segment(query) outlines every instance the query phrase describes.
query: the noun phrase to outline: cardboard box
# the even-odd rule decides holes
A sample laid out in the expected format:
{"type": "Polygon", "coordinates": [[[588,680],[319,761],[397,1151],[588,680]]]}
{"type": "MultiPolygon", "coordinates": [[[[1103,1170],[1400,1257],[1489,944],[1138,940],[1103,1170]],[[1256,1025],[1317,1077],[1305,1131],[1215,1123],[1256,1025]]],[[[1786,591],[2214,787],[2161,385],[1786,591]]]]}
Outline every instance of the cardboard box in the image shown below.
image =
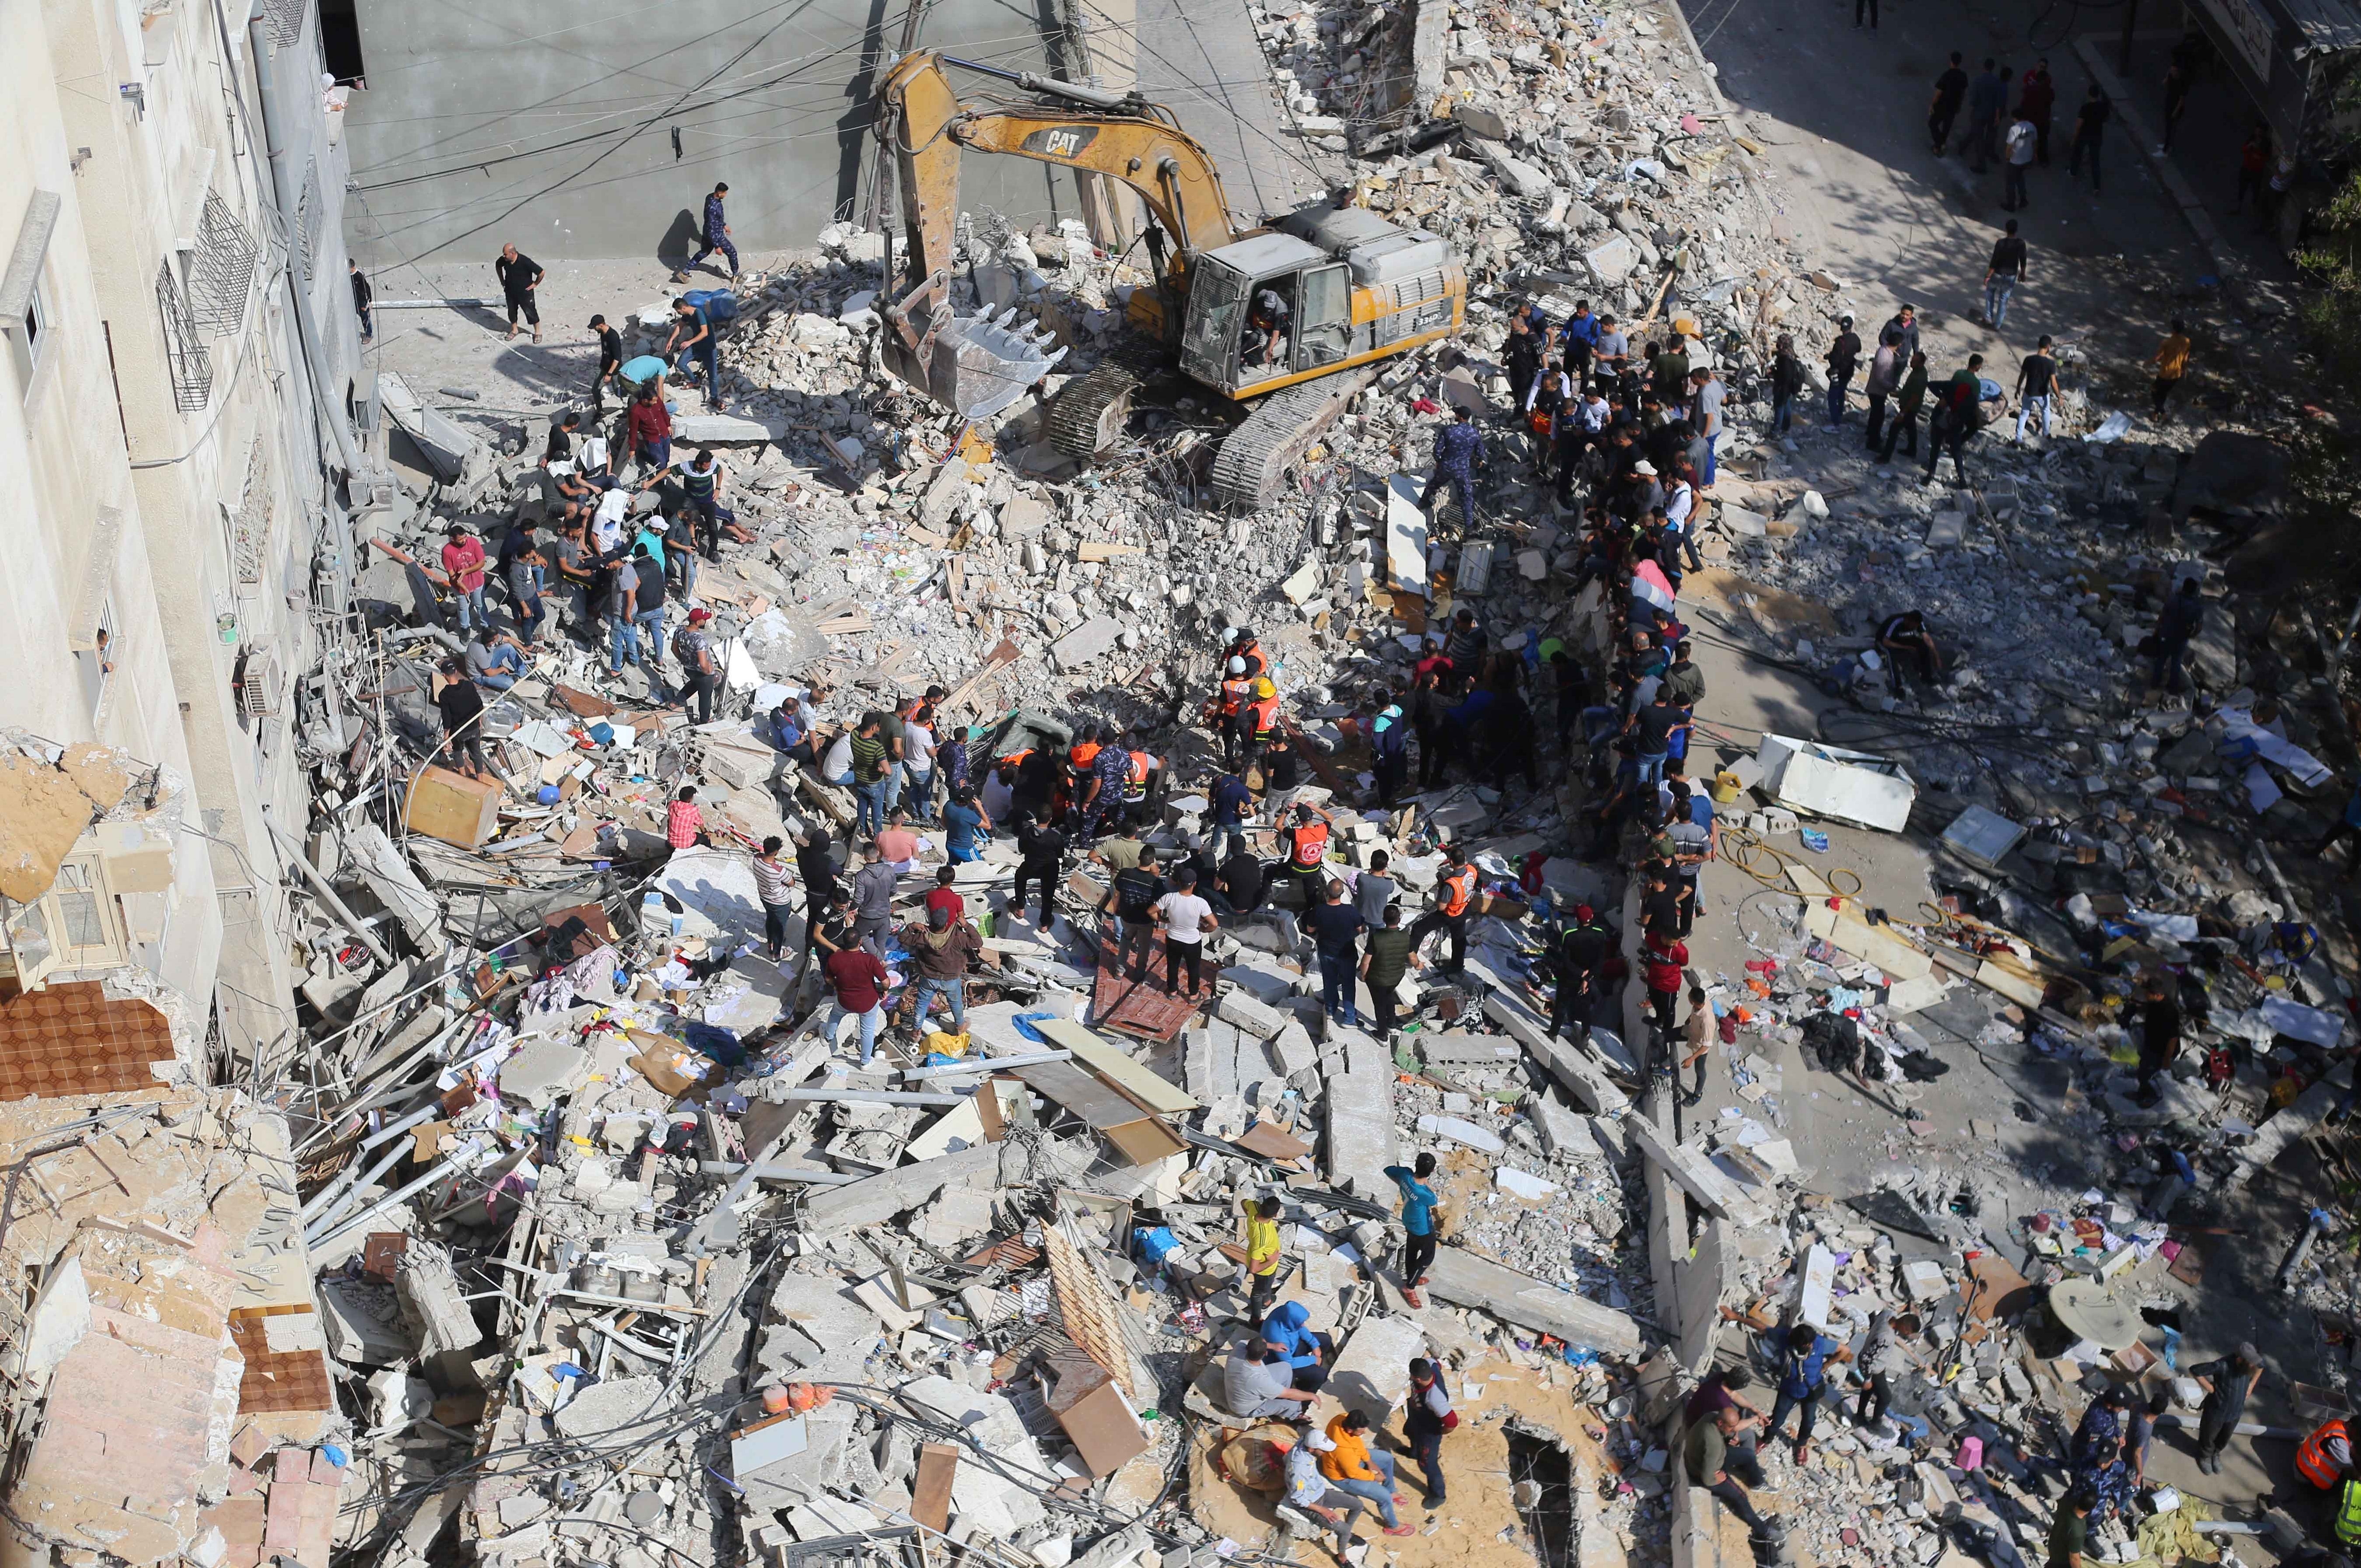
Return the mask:
{"type": "Polygon", "coordinates": [[[1111,1381],[1101,1384],[1070,1407],[1056,1411],[1057,1417],[1093,1478],[1113,1474],[1150,1446],[1149,1436],[1118,1387],[1111,1381]]]}
{"type": "Polygon", "coordinates": [[[407,828],[464,849],[474,850],[493,837],[503,790],[498,780],[472,780],[460,773],[431,765],[420,775],[409,795],[405,818],[407,828]]]}

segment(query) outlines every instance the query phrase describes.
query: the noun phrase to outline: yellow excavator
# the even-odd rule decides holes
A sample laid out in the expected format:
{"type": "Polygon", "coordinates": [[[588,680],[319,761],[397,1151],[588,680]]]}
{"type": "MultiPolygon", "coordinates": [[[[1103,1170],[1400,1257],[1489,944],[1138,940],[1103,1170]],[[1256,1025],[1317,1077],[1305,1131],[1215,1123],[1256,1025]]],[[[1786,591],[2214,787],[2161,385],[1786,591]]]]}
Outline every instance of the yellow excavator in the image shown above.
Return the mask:
{"type": "MultiPolygon", "coordinates": [[[[1064,355],[1040,328],[1018,325],[1012,309],[957,318],[950,298],[961,156],[969,150],[1010,155],[1103,175],[1134,189],[1153,218],[1144,235],[1156,286],[1132,293],[1127,319],[1161,345],[1186,378],[1251,411],[1220,442],[1211,475],[1214,500],[1226,509],[1269,501],[1312,441],[1386,360],[1457,331],[1465,319],[1466,268],[1440,237],[1400,228],[1369,211],[1322,202],[1249,228],[1230,212],[1214,160],[1167,109],[1139,96],[992,67],[928,50],[904,56],[884,82],[879,129],[896,153],[907,262],[896,295],[884,308],[884,362],[893,374],[972,421],[1009,408],[1064,355]],[[945,71],[946,65],[994,78],[1031,95],[1027,103],[962,103],[945,71]]],[[[1153,367],[1117,353],[1060,389],[1049,409],[1046,439],[1063,455],[1087,464],[1121,440],[1136,394],[1153,367]]]]}

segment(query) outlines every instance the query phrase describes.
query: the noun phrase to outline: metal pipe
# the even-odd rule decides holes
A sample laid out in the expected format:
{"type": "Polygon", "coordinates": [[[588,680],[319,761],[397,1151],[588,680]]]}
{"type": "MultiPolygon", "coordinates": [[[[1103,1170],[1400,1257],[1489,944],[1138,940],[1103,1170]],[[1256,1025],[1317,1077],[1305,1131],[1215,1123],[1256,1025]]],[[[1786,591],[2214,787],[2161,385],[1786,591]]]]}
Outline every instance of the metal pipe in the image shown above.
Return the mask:
{"type": "Polygon", "coordinates": [[[954,1107],[965,1102],[966,1095],[841,1089],[794,1089],[776,1095],[777,1100],[788,1102],[844,1102],[950,1107],[954,1107]]]}
{"type": "Polygon", "coordinates": [[[360,1173],[357,1156],[337,1179],[304,1205],[298,1219],[306,1226],[331,1223],[357,1201],[358,1191],[375,1183],[404,1157],[408,1151],[398,1146],[364,1174],[360,1173]]]}
{"type": "Polygon", "coordinates": [[[473,1158],[484,1147],[484,1140],[478,1136],[439,1162],[426,1173],[356,1215],[316,1235],[307,1232],[305,1237],[306,1248],[321,1247],[355,1228],[374,1219],[382,1212],[406,1201],[452,1172],[453,1168],[473,1158]]]}
{"type": "Polygon", "coordinates": [[[338,917],[351,928],[355,936],[380,963],[390,969],[396,963],[395,958],[369,931],[368,927],[346,904],[331,884],[312,865],[300,848],[269,821],[266,814],[266,825],[303,879],[338,917]]]}
{"type": "Polygon", "coordinates": [[[326,356],[311,301],[311,282],[300,267],[301,237],[291,231],[291,219],[301,202],[301,188],[292,189],[278,108],[274,99],[273,43],[267,22],[264,0],[255,0],[247,18],[248,47],[253,64],[266,150],[285,258],[283,270],[290,282],[299,334],[311,375],[319,416],[330,425],[348,475],[357,477],[369,472],[343,411],[341,395],[328,383],[326,356]]]}

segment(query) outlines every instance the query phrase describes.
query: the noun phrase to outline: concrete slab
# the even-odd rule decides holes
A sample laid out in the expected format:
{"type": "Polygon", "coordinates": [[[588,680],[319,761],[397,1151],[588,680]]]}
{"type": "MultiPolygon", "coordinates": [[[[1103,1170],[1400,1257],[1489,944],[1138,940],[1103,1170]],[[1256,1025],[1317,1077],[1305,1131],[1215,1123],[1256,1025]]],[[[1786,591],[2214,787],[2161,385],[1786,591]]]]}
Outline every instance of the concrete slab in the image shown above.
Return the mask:
{"type": "Polygon", "coordinates": [[[1051,653],[1060,670],[1071,672],[1103,655],[1113,648],[1124,629],[1122,623],[1111,617],[1101,616],[1093,619],[1059,639],[1051,647],[1051,653]]]}
{"type": "Polygon", "coordinates": [[[1629,1099],[1598,1065],[1564,1039],[1550,1034],[1547,1020],[1516,997],[1497,990],[1484,1000],[1487,1016],[1505,1028],[1554,1076],[1580,1103],[1595,1114],[1610,1118],[1622,1116],[1630,1108],[1629,1099]]]}
{"type": "Polygon", "coordinates": [[[1392,1182],[1383,1175],[1385,1166],[1396,1162],[1391,1072],[1355,1072],[1334,1075],[1327,1080],[1325,1170],[1331,1183],[1365,1198],[1392,1191],[1392,1182]]]}
{"type": "Polygon", "coordinates": [[[1429,1292],[1438,1299],[1483,1310],[1515,1325],[1556,1334],[1569,1342],[1634,1360],[1647,1346],[1639,1323],[1626,1314],[1454,1246],[1444,1246],[1428,1270],[1429,1292]]]}
{"type": "Polygon", "coordinates": [[[1430,540],[1428,518],[1417,500],[1423,488],[1421,481],[1409,474],[1396,474],[1389,481],[1386,520],[1387,582],[1393,591],[1425,597],[1429,591],[1428,554],[1430,540]]]}
{"type": "Polygon", "coordinates": [[[824,1234],[884,1223],[908,1210],[928,1201],[949,1183],[981,1180],[996,1183],[1001,1145],[984,1144],[813,1194],[806,1200],[802,1219],[807,1232],[824,1234]]]}
{"type": "Polygon", "coordinates": [[[1719,1169],[1708,1157],[1694,1147],[1675,1143],[1644,1114],[1625,1117],[1622,1124],[1626,1135],[1651,1161],[1662,1168],[1686,1191],[1712,1215],[1745,1225],[1768,1223],[1771,1214],[1719,1169]]]}
{"type": "Polygon", "coordinates": [[[1376,1428],[1385,1428],[1390,1412],[1406,1398],[1409,1387],[1408,1361],[1428,1354],[1428,1336],[1414,1320],[1372,1312],[1355,1329],[1336,1355],[1324,1391],[1349,1410],[1363,1411],[1376,1428]]]}

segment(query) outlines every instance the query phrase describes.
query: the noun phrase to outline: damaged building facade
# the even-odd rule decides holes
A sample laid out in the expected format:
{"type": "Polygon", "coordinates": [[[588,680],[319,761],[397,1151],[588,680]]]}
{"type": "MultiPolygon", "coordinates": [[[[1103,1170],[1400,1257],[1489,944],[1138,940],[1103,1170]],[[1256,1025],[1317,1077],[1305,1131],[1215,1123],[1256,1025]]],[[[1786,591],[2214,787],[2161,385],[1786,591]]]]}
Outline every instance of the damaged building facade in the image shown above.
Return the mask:
{"type": "Polygon", "coordinates": [[[178,996],[199,1039],[216,1019],[225,1047],[241,1058],[293,1047],[299,966],[282,868],[309,816],[297,694],[349,588],[346,508],[366,498],[357,433],[372,405],[344,280],[340,93],[323,93],[315,21],[305,5],[219,6],[196,0],[125,7],[10,2],[0,125],[11,154],[0,177],[8,364],[0,369],[0,466],[19,502],[5,519],[8,685],[0,695],[5,917],[15,990],[133,966],[178,996]],[[97,745],[132,781],[99,801],[58,771],[60,751],[97,745]]]}

